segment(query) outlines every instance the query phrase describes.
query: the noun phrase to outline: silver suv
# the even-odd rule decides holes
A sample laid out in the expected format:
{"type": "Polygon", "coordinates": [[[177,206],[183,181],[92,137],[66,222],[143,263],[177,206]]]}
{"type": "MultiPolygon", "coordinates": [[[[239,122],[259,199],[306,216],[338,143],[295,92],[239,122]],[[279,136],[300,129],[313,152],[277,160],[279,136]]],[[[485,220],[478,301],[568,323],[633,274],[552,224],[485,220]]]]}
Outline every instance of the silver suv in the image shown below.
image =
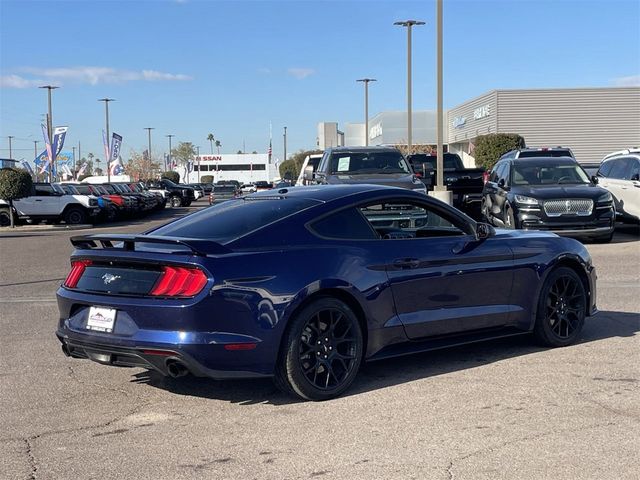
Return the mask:
{"type": "Polygon", "coordinates": [[[603,161],[597,173],[598,184],[609,191],[614,198],[618,219],[629,223],[640,223],[640,148],[632,148],[615,152],[604,157],[603,161]]]}

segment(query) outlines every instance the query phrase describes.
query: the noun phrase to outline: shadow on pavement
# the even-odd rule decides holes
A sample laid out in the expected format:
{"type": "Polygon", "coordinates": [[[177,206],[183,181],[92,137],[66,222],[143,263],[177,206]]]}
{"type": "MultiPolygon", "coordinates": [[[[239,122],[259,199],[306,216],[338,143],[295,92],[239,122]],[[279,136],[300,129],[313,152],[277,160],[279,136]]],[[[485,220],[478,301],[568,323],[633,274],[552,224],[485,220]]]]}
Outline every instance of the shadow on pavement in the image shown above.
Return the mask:
{"type": "MultiPolygon", "coordinates": [[[[537,345],[531,335],[513,337],[462,346],[365,364],[361,369],[354,383],[343,396],[349,396],[413,381],[478,367],[511,358],[542,352],[546,349],[537,345]]],[[[193,396],[227,401],[245,405],[264,403],[275,405],[283,405],[300,402],[279,391],[269,379],[216,381],[204,378],[186,377],[177,379],[165,378],[154,372],[145,371],[135,375],[131,382],[144,383],[180,395],[193,396]]],[[[613,337],[632,337],[640,331],[640,314],[634,313],[603,311],[596,316],[588,319],[578,344],[587,343],[613,337]]]]}

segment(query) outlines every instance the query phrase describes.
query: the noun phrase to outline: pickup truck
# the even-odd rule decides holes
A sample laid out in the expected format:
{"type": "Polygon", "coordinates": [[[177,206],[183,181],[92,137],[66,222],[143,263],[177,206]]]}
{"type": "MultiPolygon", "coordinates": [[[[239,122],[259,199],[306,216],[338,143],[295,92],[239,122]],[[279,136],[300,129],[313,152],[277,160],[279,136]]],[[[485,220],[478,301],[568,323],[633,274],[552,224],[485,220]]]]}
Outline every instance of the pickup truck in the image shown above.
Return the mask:
{"type": "Polygon", "coordinates": [[[401,153],[394,147],[370,146],[368,147],[336,147],[326,149],[315,172],[312,165],[308,165],[303,172],[303,178],[307,184],[370,184],[386,185],[409,189],[426,194],[426,187],[415,174],[401,153]]]}
{"type": "Polygon", "coordinates": [[[189,206],[195,199],[195,193],[193,187],[185,185],[179,185],[165,178],[159,180],[149,181],[147,184],[147,188],[152,192],[156,191],[161,193],[167,199],[171,207],[189,206]]]}
{"type": "MultiPolygon", "coordinates": [[[[443,180],[448,190],[453,193],[453,206],[476,219],[480,219],[481,209],[482,193],[485,181],[485,168],[465,168],[459,155],[452,153],[445,153],[443,158],[444,164],[443,180]]],[[[422,180],[429,191],[433,190],[437,182],[436,173],[436,158],[435,154],[417,154],[409,155],[408,159],[413,169],[422,180]]]]}
{"type": "MultiPolygon", "coordinates": [[[[67,224],[83,224],[94,220],[100,210],[97,199],[93,196],[81,195],[68,195],[58,186],[46,183],[34,183],[30,195],[13,202],[14,210],[13,214],[19,219],[31,222],[46,220],[56,222],[63,221],[67,224]]],[[[9,206],[7,201],[0,199],[0,210],[3,218],[9,218],[9,206]]]]}

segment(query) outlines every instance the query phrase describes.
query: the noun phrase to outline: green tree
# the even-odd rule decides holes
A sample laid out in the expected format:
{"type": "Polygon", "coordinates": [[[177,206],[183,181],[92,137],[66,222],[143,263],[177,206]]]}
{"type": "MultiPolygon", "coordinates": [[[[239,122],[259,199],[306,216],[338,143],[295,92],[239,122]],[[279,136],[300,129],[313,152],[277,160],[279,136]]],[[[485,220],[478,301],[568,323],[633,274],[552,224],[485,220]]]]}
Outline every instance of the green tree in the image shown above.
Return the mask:
{"type": "Polygon", "coordinates": [[[171,154],[173,159],[175,159],[180,165],[184,165],[188,162],[193,161],[196,155],[196,149],[194,145],[190,142],[180,142],[178,146],[172,150],[171,154]]]}
{"type": "Polygon", "coordinates": [[[283,161],[279,166],[280,177],[283,179],[296,179],[299,174],[299,168],[292,159],[288,159],[290,160],[283,161]]]}
{"type": "Polygon", "coordinates": [[[217,152],[219,155],[220,151],[220,148],[222,145],[220,141],[219,140],[215,140],[215,145],[217,148],[217,152]]]}
{"type": "Polygon", "coordinates": [[[151,161],[148,156],[132,150],[130,155],[130,159],[125,166],[125,172],[136,180],[150,179],[155,177],[155,173],[159,171],[160,167],[159,163],[151,161]]]}
{"type": "MultiPolygon", "coordinates": [[[[207,137],[207,140],[210,142],[211,154],[213,154],[213,143],[215,139],[213,134],[211,133],[209,133],[207,137]]],[[[216,141],[216,146],[218,146],[218,141],[216,141]]]]}
{"type": "Polygon", "coordinates": [[[477,166],[481,166],[489,171],[503,154],[511,150],[525,147],[525,139],[521,136],[517,134],[496,133],[478,136],[475,141],[475,147],[473,153],[477,166]]]}
{"type": "Polygon", "coordinates": [[[172,171],[166,171],[161,174],[161,178],[167,179],[177,184],[179,183],[180,177],[179,173],[172,171]]]}
{"type": "Polygon", "coordinates": [[[289,171],[293,177],[293,179],[297,179],[300,173],[303,164],[305,159],[308,155],[322,153],[322,150],[299,150],[299,151],[291,155],[288,160],[281,163],[279,169],[281,174],[281,178],[285,178],[283,172],[285,171],[289,171]],[[292,162],[293,167],[289,166],[291,165],[286,162],[292,162]],[[284,171],[283,169],[283,165],[286,165],[284,171]]]}
{"type": "Polygon", "coordinates": [[[242,150],[238,150],[237,153],[238,154],[243,154],[243,151],[242,150]]]}
{"type": "Polygon", "coordinates": [[[30,174],[24,170],[13,168],[4,168],[0,170],[0,199],[8,201],[9,205],[8,209],[4,207],[0,208],[0,224],[5,223],[7,219],[11,227],[14,228],[13,201],[28,196],[32,188],[32,179],[30,174]]]}

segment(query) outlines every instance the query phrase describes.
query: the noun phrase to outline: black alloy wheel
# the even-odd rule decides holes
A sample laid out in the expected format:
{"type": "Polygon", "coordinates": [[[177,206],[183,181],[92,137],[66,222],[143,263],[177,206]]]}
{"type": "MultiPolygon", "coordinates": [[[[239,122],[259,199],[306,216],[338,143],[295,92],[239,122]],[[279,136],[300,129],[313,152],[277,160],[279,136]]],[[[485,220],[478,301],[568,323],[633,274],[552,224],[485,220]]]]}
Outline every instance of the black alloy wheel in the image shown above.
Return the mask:
{"type": "Polygon", "coordinates": [[[71,225],[78,225],[86,223],[87,215],[83,209],[79,207],[69,207],[64,214],[64,220],[66,224],[71,225]]]}
{"type": "Polygon", "coordinates": [[[575,271],[569,268],[561,267],[550,273],[543,288],[538,307],[538,311],[535,329],[535,334],[544,345],[553,347],[569,345],[574,342],[583,327],[587,308],[587,300],[584,285],[575,271]]]}
{"type": "Polygon", "coordinates": [[[182,200],[180,197],[176,196],[172,196],[170,200],[170,203],[171,207],[176,208],[182,206],[182,200]]]}
{"type": "Polygon", "coordinates": [[[11,222],[11,214],[8,208],[2,208],[4,209],[0,209],[0,227],[5,227],[10,226],[11,222]]]}
{"type": "Polygon", "coordinates": [[[285,336],[285,343],[276,374],[276,384],[285,391],[307,400],[326,400],[338,396],[351,385],[356,375],[362,359],[363,339],[359,322],[352,310],[344,303],[336,299],[327,297],[316,300],[302,310],[293,320],[285,336]]]}

